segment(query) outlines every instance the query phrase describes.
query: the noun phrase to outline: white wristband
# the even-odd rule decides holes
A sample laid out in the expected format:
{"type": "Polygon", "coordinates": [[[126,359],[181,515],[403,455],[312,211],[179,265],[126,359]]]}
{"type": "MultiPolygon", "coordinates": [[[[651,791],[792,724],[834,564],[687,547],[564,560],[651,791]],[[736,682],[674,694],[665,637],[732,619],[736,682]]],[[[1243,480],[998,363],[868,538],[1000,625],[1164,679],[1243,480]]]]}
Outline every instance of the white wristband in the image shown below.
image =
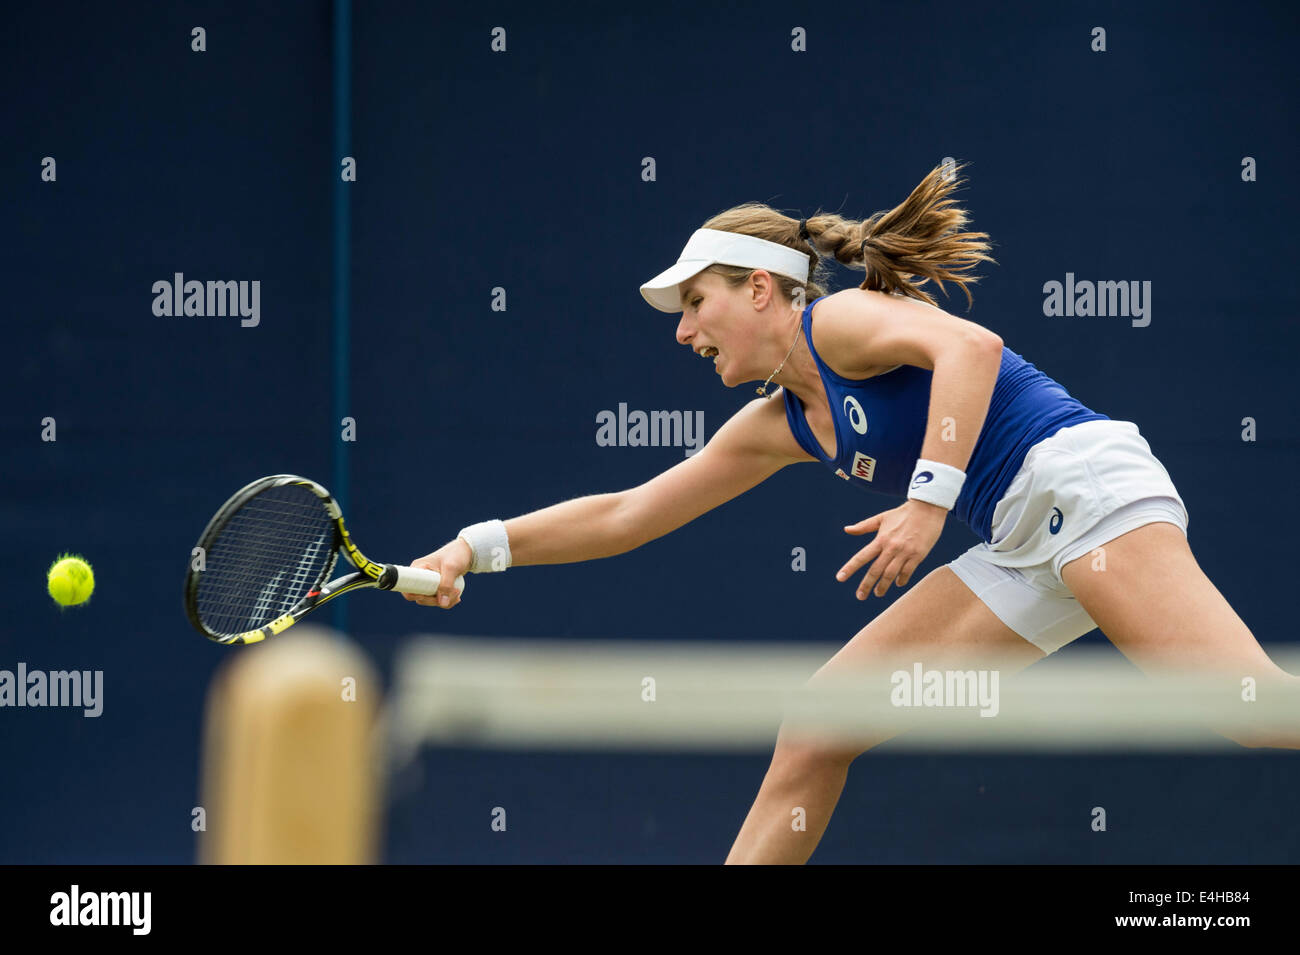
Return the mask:
{"type": "Polygon", "coordinates": [[[907,494],[907,498],[918,500],[951,510],[959,495],[966,476],[965,472],[946,464],[924,459],[918,459],[907,494]]]}
{"type": "Polygon", "coordinates": [[[472,564],[468,569],[471,573],[502,572],[510,566],[511,560],[508,538],[504,522],[500,520],[495,519],[468,526],[458,532],[458,537],[466,542],[470,548],[472,556],[472,564]]]}

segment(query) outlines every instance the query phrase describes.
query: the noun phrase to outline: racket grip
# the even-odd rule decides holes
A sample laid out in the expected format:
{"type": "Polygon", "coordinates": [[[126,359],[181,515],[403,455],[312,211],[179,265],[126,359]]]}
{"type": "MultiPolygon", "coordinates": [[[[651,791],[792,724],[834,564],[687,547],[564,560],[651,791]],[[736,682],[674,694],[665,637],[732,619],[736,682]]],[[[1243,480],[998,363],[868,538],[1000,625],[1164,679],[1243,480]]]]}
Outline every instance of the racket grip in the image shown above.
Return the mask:
{"type": "MultiPolygon", "coordinates": [[[[402,565],[388,565],[380,582],[381,588],[409,594],[424,595],[431,595],[436,593],[441,583],[441,575],[434,571],[402,565]]],[[[455,588],[458,593],[463,591],[465,582],[463,574],[456,579],[455,588]]]]}

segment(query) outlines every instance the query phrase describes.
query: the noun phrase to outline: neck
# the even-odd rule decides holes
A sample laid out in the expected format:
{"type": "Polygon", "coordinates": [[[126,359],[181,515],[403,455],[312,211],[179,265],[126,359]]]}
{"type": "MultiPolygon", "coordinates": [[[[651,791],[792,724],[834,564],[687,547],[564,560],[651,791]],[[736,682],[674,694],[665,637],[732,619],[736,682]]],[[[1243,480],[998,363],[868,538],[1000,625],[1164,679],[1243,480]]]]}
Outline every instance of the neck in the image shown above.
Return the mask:
{"type": "MultiPolygon", "coordinates": [[[[786,331],[790,333],[797,333],[793,350],[779,373],[774,376],[768,388],[769,392],[774,391],[778,385],[797,396],[806,404],[823,394],[824,386],[819,371],[809,349],[802,329],[801,314],[796,311],[794,323],[786,331]]],[[[783,356],[790,347],[791,339],[787,336],[780,354],[783,356]]]]}

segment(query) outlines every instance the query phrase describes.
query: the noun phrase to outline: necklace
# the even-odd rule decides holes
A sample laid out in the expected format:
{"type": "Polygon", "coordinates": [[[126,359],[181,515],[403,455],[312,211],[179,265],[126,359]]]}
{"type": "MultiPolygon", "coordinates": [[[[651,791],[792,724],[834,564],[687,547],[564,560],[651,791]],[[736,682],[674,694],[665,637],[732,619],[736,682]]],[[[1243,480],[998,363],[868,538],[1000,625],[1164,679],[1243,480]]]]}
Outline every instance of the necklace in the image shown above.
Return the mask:
{"type": "Polygon", "coordinates": [[[777,367],[767,379],[762,386],[755,390],[757,394],[766,398],[770,398],[773,396],[765,391],[771,381],[781,370],[786,362],[789,358],[798,342],[800,329],[797,327],[795,337],[785,357],[777,367]]]}

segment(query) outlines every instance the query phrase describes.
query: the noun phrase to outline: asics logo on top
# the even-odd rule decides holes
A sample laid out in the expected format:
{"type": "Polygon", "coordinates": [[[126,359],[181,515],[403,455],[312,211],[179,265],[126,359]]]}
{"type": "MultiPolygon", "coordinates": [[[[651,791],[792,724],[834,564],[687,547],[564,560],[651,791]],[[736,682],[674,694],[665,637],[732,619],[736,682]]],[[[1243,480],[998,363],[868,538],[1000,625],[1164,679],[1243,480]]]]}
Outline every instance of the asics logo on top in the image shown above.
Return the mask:
{"type": "Polygon", "coordinates": [[[911,487],[916,488],[922,484],[932,482],[934,478],[933,472],[925,471],[918,473],[912,482],[911,487]]]}
{"type": "Polygon", "coordinates": [[[850,424],[854,431],[860,435],[866,434],[868,429],[868,423],[862,408],[858,401],[851,396],[846,396],[844,400],[844,408],[850,424]]]}

